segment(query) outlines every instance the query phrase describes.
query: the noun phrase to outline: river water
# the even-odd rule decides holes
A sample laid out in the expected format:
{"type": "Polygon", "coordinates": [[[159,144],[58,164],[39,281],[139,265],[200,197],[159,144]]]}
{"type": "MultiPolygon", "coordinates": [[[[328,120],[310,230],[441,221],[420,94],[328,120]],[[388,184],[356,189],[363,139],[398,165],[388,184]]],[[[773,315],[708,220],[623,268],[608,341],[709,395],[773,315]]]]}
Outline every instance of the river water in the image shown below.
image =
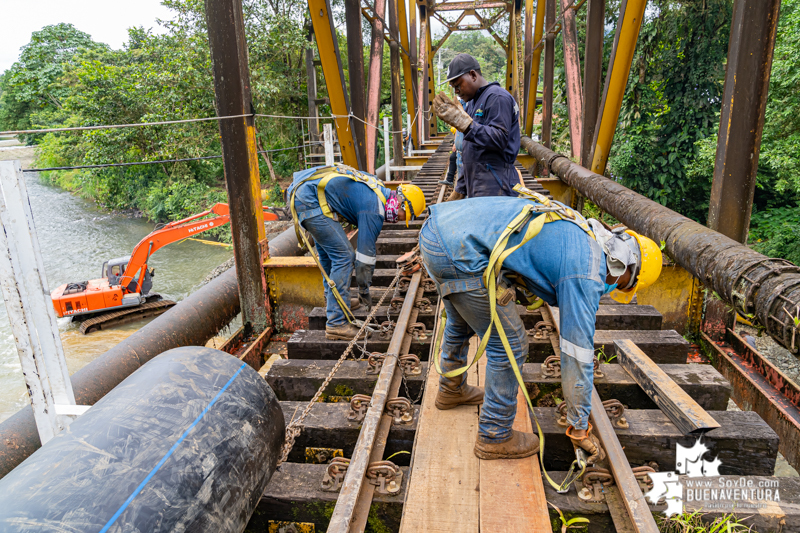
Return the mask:
{"type": "MultiPolygon", "coordinates": [[[[47,281],[50,290],[66,282],[83,281],[100,277],[102,263],[110,259],[129,255],[136,244],[154,229],[153,222],[105,213],[91,202],[72,195],[60,189],[41,183],[35,173],[25,173],[35,224],[45,266],[47,281]]],[[[164,247],[151,257],[149,265],[155,269],[154,290],[168,299],[179,301],[198,288],[202,280],[216,267],[232,257],[232,251],[227,247],[186,240],[164,247]]],[[[126,324],[111,330],[82,335],[69,318],[57,319],[70,373],[75,372],[146,324],[147,320],[126,324]]],[[[29,402],[16,348],[4,305],[0,305],[0,422],[6,419],[29,402]]]]}

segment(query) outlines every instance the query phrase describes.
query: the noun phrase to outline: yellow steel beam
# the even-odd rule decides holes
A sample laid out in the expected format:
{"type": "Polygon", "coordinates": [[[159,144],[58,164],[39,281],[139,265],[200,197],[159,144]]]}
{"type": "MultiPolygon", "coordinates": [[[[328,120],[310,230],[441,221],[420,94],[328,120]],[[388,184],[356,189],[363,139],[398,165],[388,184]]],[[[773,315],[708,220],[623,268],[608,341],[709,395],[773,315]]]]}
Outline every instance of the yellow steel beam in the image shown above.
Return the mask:
{"type": "Polygon", "coordinates": [[[507,61],[506,64],[506,88],[511,94],[514,99],[518,101],[517,81],[516,66],[516,11],[516,2],[511,2],[511,12],[509,18],[509,29],[506,50],[507,61]]]}
{"type": "MultiPolygon", "coordinates": [[[[529,80],[526,112],[524,132],[526,136],[530,136],[532,132],[533,121],[535,112],[541,58],[542,46],[538,45],[532,52],[531,71],[529,80]]],[[[537,0],[536,16],[535,20],[532,43],[539,43],[542,39],[544,23],[545,5],[545,0],[537,0]]]]}
{"type": "Polygon", "coordinates": [[[329,0],[308,0],[309,9],[329,97],[332,113],[337,116],[335,124],[343,161],[346,165],[363,170],[355,141],[353,135],[354,127],[351,126],[349,114],[350,106],[347,92],[345,88],[342,66],[329,0]]]}
{"type": "Polygon", "coordinates": [[[591,170],[598,174],[604,174],[609,152],[616,128],[624,94],[647,0],[627,0],[622,3],[621,10],[625,10],[620,15],[608,73],[606,79],[598,124],[595,133],[591,170]]]}

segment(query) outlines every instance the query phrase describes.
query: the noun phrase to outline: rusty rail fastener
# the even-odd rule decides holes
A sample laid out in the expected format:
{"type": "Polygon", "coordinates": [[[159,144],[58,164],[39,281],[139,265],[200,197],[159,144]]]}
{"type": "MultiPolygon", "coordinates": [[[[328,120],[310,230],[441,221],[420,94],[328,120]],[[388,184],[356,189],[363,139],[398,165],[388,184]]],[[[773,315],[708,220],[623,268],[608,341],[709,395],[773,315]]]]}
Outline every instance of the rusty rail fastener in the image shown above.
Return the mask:
{"type": "Polygon", "coordinates": [[[633,467],[632,470],[641,490],[643,494],[651,490],[652,490],[654,483],[652,479],[648,474],[658,471],[651,466],[643,465],[645,466],[633,467]]]}
{"type": "Polygon", "coordinates": [[[351,460],[349,458],[339,457],[334,457],[329,464],[322,479],[321,488],[324,491],[331,492],[335,492],[339,491],[343,483],[343,481],[351,460]]]}
{"type": "Polygon", "coordinates": [[[395,327],[395,323],[389,320],[381,323],[380,325],[379,338],[389,338],[393,335],[395,327]]]}
{"type": "Polygon", "coordinates": [[[428,339],[427,330],[425,324],[421,322],[416,322],[409,325],[407,329],[407,333],[411,335],[416,340],[422,341],[428,339]]]}
{"type": "Polygon", "coordinates": [[[369,464],[366,473],[366,477],[370,483],[376,487],[375,491],[381,494],[395,495],[399,493],[402,485],[403,474],[399,467],[390,461],[377,461],[369,464]]]}
{"type": "Polygon", "coordinates": [[[368,368],[365,374],[371,375],[380,373],[386,354],[378,352],[373,352],[368,358],[368,368]]]}
{"type": "Polygon", "coordinates": [[[421,375],[422,370],[421,367],[421,362],[418,356],[414,354],[407,354],[399,357],[399,363],[405,377],[406,376],[414,376],[421,375]]]}
{"type": "Polygon", "coordinates": [[[624,416],[625,407],[618,399],[610,399],[602,402],[606,412],[613,425],[617,428],[625,429],[629,429],[629,424],[624,416]]]}
{"type": "Polygon", "coordinates": [[[392,311],[399,311],[401,308],[404,302],[404,298],[401,296],[395,296],[391,299],[390,303],[390,307],[392,311]]]}
{"type": "Polygon", "coordinates": [[[385,414],[387,414],[393,418],[393,424],[398,425],[407,425],[414,421],[414,411],[410,400],[403,397],[397,397],[387,401],[385,407],[385,414]]]}
{"type": "Polygon", "coordinates": [[[553,332],[553,326],[545,321],[538,321],[532,330],[529,330],[528,333],[533,335],[534,339],[541,340],[548,339],[550,334],[553,332]]]}
{"type": "Polygon", "coordinates": [[[603,378],[605,377],[604,373],[600,369],[600,363],[599,359],[597,355],[596,354],[593,358],[593,369],[594,377],[597,378],[603,378]]]}
{"type": "Polygon", "coordinates": [[[372,397],[364,394],[357,394],[352,397],[349,405],[350,409],[346,418],[350,421],[359,423],[363,421],[369,408],[372,397]]]}
{"type": "Polygon", "coordinates": [[[581,480],[584,487],[578,493],[578,498],[585,502],[601,502],[605,500],[604,492],[604,488],[614,484],[614,480],[612,475],[609,470],[598,467],[587,467],[581,480]]]}
{"type": "Polygon", "coordinates": [[[397,290],[399,293],[403,293],[407,292],[409,285],[411,281],[411,278],[407,276],[401,276],[397,284],[397,290]]]}
{"type": "Polygon", "coordinates": [[[567,406],[566,401],[562,401],[562,402],[558,404],[556,410],[558,417],[557,424],[562,427],[568,427],[569,425],[566,416],[566,408],[567,406]]]}
{"type": "Polygon", "coordinates": [[[547,377],[554,378],[561,378],[561,368],[560,357],[556,355],[548,356],[541,365],[541,369],[542,375],[547,377]]]}
{"type": "Polygon", "coordinates": [[[419,312],[424,313],[428,313],[432,312],[432,304],[429,298],[422,297],[414,302],[414,307],[419,309],[419,312]]]}
{"type": "Polygon", "coordinates": [[[424,292],[435,292],[436,290],[436,286],[434,281],[429,277],[425,277],[421,282],[421,288],[422,286],[424,292]]]}

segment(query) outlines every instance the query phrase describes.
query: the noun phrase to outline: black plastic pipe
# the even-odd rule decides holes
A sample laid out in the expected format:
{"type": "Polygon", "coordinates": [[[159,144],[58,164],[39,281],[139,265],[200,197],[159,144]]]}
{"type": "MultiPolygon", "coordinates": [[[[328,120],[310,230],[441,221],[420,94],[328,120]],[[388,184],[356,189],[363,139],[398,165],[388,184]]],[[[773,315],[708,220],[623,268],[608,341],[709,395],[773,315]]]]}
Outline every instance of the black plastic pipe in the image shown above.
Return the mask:
{"type": "MultiPolygon", "coordinates": [[[[183,346],[202,346],[235,318],[239,311],[239,294],[235,269],[231,268],[192,294],[172,308],[71,376],[72,385],[77,405],[92,405],[149,360],[170,349],[183,346]]],[[[31,406],[27,406],[0,424],[0,479],[7,474],[41,446],[31,406]]],[[[269,243],[270,255],[274,257],[294,256],[300,253],[294,228],[289,228],[269,243]]]]}
{"type": "Polygon", "coordinates": [[[796,353],[800,347],[800,329],[794,322],[800,314],[800,268],[785,260],[767,257],[738,242],[669,209],[609,179],[572,162],[567,158],[524,136],[520,143],[537,161],[608,213],[630,228],[649,237],[657,242],[663,241],[667,252],[677,263],[698,279],[743,316],[754,314],[774,340],[796,353]]]}
{"type": "Polygon", "coordinates": [[[284,439],[285,421],[277,398],[265,380],[245,363],[224,352],[203,347],[182,347],[161,354],[143,366],[0,481],[0,531],[11,533],[47,531],[210,531],[222,533],[242,533],[276,467],[284,439]]]}

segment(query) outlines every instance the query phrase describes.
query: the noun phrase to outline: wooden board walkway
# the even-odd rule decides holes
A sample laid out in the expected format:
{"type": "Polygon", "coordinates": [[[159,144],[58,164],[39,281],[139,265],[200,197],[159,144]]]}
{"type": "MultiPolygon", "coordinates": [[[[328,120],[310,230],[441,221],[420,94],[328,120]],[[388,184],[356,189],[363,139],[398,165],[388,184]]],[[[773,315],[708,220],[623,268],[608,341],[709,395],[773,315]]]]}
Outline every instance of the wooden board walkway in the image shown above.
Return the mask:
{"type": "MultiPolygon", "coordinates": [[[[479,407],[464,406],[441,412],[434,405],[439,376],[433,371],[428,375],[413,453],[412,466],[400,532],[451,532],[550,531],[549,515],[537,456],[518,460],[501,460],[481,461],[474,456],[473,448],[477,434],[479,407]]],[[[524,398],[520,390],[514,429],[527,432],[533,431],[524,398]]],[[[477,370],[471,368],[468,379],[469,384],[484,385],[486,359],[482,358],[477,370]]],[[[469,357],[473,357],[477,344],[477,338],[472,338],[469,357]]]]}

